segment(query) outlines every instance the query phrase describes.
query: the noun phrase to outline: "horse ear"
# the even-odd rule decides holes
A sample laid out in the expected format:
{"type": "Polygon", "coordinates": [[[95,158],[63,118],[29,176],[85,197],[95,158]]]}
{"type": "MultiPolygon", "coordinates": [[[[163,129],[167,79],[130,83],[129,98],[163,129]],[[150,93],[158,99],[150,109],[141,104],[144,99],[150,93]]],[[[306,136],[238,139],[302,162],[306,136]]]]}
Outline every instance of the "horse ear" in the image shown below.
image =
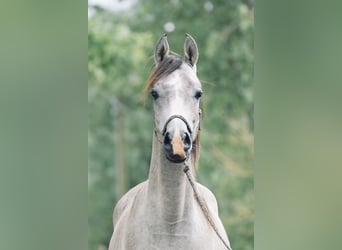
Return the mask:
{"type": "Polygon", "coordinates": [[[155,63],[156,65],[163,61],[165,57],[169,54],[169,45],[167,39],[167,35],[165,34],[163,34],[158,41],[157,44],[155,48],[154,57],[155,63]]]}
{"type": "Polygon", "coordinates": [[[190,35],[186,33],[186,36],[184,46],[184,51],[185,61],[191,65],[196,71],[196,65],[198,58],[199,52],[198,54],[198,49],[197,45],[195,41],[190,35]]]}

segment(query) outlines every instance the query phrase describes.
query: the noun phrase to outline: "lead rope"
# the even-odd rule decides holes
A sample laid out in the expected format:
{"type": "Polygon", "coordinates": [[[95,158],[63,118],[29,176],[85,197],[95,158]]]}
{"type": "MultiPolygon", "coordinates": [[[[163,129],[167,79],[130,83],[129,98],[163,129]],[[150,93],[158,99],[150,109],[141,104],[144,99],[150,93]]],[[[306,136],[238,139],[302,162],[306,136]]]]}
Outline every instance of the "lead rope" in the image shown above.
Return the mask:
{"type": "Polygon", "coordinates": [[[198,191],[193,180],[191,173],[190,173],[188,165],[185,164],[184,170],[183,170],[187,177],[193,190],[195,198],[199,205],[203,213],[211,226],[217,235],[224,245],[228,250],[232,250],[231,248],[225,241],[218,231],[209,213],[208,207],[207,206],[203,199],[198,195],[198,191]]]}

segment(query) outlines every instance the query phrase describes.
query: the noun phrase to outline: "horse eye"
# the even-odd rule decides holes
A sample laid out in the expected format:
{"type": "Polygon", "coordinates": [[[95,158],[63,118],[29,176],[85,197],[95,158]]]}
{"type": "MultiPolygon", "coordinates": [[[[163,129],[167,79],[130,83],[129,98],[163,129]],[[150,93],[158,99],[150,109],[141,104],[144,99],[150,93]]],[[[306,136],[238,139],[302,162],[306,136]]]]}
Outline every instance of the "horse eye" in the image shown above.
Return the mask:
{"type": "Polygon", "coordinates": [[[154,99],[155,101],[159,96],[159,95],[157,91],[155,90],[151,90],[151,95],[154,99]]]}
{"type": "Polygon", "coordinates": [[[195,96],[196,99],[199,99],[202,95],[202,91],[200,90],[198,91],[196,91],[195,96]]]}

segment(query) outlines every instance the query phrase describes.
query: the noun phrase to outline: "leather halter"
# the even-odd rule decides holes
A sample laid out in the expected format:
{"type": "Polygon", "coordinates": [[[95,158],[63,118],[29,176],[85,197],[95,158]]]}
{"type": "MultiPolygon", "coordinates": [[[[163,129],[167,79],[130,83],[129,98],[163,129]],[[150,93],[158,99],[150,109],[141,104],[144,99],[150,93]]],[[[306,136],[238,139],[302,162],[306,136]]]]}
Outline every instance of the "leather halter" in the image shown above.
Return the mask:
{"type": "Polygon", "coordinates": [[[173,115],[169,117],[167,121],[166,121],[162,131],[162,135],[164,136],[166,132],[167,126],[173,119],[177,118],[183,121],[186,125],[189,133],[192,134],[192,130],[191,130],[190,126],[187,121],[183,116],[179,115],[173,115]]]}
{"type": "MultiPolygon", "coordinates": [[[[179,115],[173,115],[168,118],[168,119],[165,123],[162,130],[162,133],[159,132],[155,123],[155,119],[154,122],[154,134],[156,135],[157,139],[160,143],[164,143],[160,140],[159,139],[159,135],[164,136],[166,132],[167,126],[173,119],[177,118],[181,120],[185,123],[189,133],[192,135],[192,130],[189,124],[185,118],[183,116],[179,115]]],[[[200,108],[199,113],[199,120],[198,131],[201,130],[201,119],[202,111],[200,108]]]]}

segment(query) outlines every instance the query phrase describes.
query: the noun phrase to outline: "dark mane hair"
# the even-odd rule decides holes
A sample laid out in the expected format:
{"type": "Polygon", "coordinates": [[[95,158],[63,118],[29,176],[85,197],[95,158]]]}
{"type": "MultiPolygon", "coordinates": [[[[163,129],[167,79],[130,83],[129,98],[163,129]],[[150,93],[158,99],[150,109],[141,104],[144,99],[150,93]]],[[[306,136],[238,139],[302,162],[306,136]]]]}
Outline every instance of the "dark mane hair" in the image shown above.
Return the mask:
{"type": "Polygon", "coordinates": [[[183,59],[178,55],[174,53],[173,53],[169,55],[153,69],[149,77],[146,85],[144,89],[144,92],[145,96],[151,87],[160,79],[170,74],[176,70],[179,69],[183,62],[183,59]]]}
{"type": "MultiPolygon", "coordinates": [[[[176,70],[180,68],[184,61],[179,55],[173,52],[170,52],[170,54],[164,58],[164,60],[154,67],[147,81],[146,85],[144,89],[145,100],[149,91],[156,82],[162,78],[167,76],[169,75],[176,70]]],[[[198,165],[200,144],[200,132],[199,130],[197,136],[193,142],[193,146],[191,154],[192,155],[194,170],[196,169],[198,165]]],[[[195,170],[194,173],[196,173],[195,170]]]]}

